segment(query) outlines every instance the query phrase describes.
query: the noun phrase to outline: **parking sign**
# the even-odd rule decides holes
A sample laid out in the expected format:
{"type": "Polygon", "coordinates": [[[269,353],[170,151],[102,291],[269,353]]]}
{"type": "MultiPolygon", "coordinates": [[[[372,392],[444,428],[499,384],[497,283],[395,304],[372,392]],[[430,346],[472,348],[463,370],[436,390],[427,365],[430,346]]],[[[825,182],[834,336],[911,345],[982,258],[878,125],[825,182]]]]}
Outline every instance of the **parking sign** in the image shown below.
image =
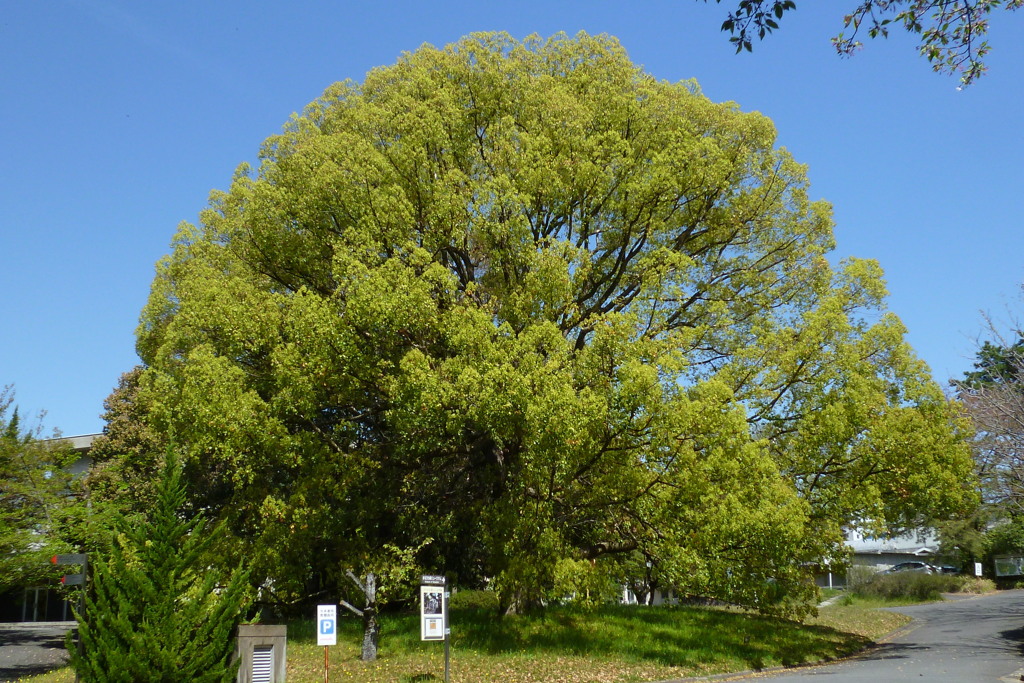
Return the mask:
{"type": "Polygon", "coordinates": [[[336,605],[318,605],[317,610],[317,645],[322,646],[331,646],[336,645],[337,635],[337,609],[336,605]]]}

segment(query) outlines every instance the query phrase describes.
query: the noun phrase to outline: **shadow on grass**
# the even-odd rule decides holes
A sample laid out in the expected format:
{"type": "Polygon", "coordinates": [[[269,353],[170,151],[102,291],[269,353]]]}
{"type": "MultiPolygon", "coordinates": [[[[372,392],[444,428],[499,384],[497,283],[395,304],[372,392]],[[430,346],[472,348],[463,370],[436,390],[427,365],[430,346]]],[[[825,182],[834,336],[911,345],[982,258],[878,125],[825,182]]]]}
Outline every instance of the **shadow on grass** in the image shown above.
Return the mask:
{"type": "Polygon", "coordinates": [[[560,654],[619,657],[680,667],[717,663],[739,664],[754,669],[778,665],[796,665],[844,656],[862,649],[871,643],[869,639],[822,626],[803,625],[787,620],[728,611],[692,608],[605,607],[593,612],[559,609],[536,615],[524,615],[498,620],[492,614],[476,612],[452,615],[456,646],[490,654],[529,650],[544,650],[560,654]]]}
{"type": "MultiPolygon", "coordinates": [[[[590,611],[557,606],[538,613],[498,618],[492,610],[455,610],[451,617],[453,648],[491,656],[526,652],[565,656],[602,657],[661,664],[674,667],[697,667],[716,666],[728,669],[760,669],[777,665],[790,666],[833,659],[859,651],[871,644],[870,639],[823,626],[801,624],[788,620],[724,610],[689,607],[610,606],[590,611]]],[[[417,615],[391,615],[382,618],[381,649],[394,654],[422,650],[417,615]]],[[[339,619],[339,639],[355,643],[361,641],[361,622],[356,619],[339,619]]],[[[305,639],[304,625],[289,626],[289,639],[305,639]]],[[[316,639],[311,627],[307,638],[316,639]]]]}

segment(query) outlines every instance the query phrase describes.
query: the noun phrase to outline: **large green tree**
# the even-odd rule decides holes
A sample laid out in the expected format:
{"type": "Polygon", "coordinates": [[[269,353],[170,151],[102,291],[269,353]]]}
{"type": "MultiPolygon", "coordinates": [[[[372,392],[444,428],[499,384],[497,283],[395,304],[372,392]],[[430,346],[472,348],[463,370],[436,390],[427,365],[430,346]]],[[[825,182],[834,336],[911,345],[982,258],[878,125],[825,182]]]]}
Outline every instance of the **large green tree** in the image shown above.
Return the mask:
{"type": "Polygon", "coordinates": [[[703,97],[695,83],[660,82],[632,63],[614,38],[584,36],[516,41],[503,34],[476,34],[442,50],[426,46],[357,83],[336,83],[262,146],[260,168],[240,167],[228,192],[215,192],[199,226],[183,224],[157,273],[137,337],[144,364],[138,399],[157,433],[174,433],[185,448],[194,503],[224,516],[278,600],[300,599],[344,584],[347,569],[362,573],[383,548],[419,548],[418,561],[465,583],[490,578],[509,607],[581,589],[637,552],[657,567],[662,584],[773,610],[797,609],[808,589],[805,564],[836,552],[846,524],[903,524],[923,514],[952,515],[969,503],[971,468],[958,417],[906,344],[899,319],[883,310],[884,287],[877,263],[851,259],[834,269],[825,257],[834,245],[829,206],[808,200],[804,168],[778,147],[770,120],[703,97]]]}
{"type": "MultiPolygon", "coordinates": [[[[843,31],[831,40],[839,54],[849,56],[863,46],[859,39],[866,33],[870,38],[887,37],[891,27],[919,37],[918,51],[932,66],[935,71],[960,75],[962,85],[969,85],[986,72],[984,60],[990,48],[986,38],[991,13],[996,9],[1015,10],[1024,5],[1023,0],[861,0],[843,16],[843,31]]],[[[796,9],[794,0],[732,0],[728,3],[735,6],[727,15],[721,30],[729,32],[737,51],[751,50],[754,38],[762,39],[778,27],[785,14],[796,9]]]]}

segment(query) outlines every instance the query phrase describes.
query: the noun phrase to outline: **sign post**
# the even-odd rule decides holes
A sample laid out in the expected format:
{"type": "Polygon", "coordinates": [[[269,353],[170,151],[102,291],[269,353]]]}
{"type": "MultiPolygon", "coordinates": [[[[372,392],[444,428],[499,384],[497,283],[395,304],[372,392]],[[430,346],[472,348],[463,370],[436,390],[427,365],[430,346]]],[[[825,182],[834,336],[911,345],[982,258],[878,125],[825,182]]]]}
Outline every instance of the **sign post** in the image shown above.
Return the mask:
{"type": "Polygon", "coordinates": [[[445,656],[445,675],[444,679],[446,683],[450,682],[450,630],[448,622],[448,603],[450,595],[447,589],[446,577],[435,575],[422,575],[421,580],[420,592],[421,602],[421,640],[443,640],[445,656]]]}
{"type": "MultiPolygon", "coordinates": [[[[77,565],[81,567],[81,572],[77,574],[67,574],[61,577],[62,585],[78,585],[83,586],[79,593],[79,614],[84,623],[86,619],[85,608],[85,594],[88,571],[88,563],[87,554],[81,553],[74,554],[60,554],[52,556],[50,560],[51,564],[59,566],[70,565],[77,565]]],[[[83,656],[83,645],[78,628],[75,629],[75,637],[79,656],[83,656]]],[[[77,670],[75,676],[76,683],[80,680],[77,670]]]]}
{"type": "Polygon", "coordinates": [[[329,677],[329,646],[336,645],[337,639],[337,605],[318,605],[317,610],[317,644],[324,646],[325,662],[324,682],[328,683],[329,677]]]}

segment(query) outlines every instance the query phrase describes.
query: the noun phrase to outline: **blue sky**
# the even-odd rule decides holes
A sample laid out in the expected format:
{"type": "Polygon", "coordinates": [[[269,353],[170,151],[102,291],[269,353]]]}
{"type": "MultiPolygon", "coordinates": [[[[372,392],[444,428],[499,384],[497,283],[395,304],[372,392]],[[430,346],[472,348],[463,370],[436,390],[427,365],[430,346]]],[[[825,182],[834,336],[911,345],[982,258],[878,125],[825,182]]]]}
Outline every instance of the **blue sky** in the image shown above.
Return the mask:
{"type": "Polygon", "coordinates": [[[727,7],[684,0],[621,2],[310,2],[129,2],[125,0],[49,0],[9,3],[0,17],[0,312],[0,385],[14,384],[23,415],[47,411],[45,425],[71,435],[101,431],[102,400],[135,363],[134,332],[154,271],[180,221],[195,221],[211,189],[225,189],[238,162],[255,160],[259,144],[335,80],[362,79],[367,71],[425,43],[441,46],[473,31],[505,30],[519,39],[531,33],[608,33],[619,38],[633,59],[656,77],[671,81],[696,78],[706,95],[773,118],[781,144],[810,169],[811,196],[832,202],[836,218],[837,257],[878,258],[890,283],[889,307],[908,325],[908,339],[942,384],[969,369],[976,340],[983,332],[982,310],[1004,319],[1017,306],[1024,275],[1024,234],[1017,225],[1024,199],[1024,139],[1019,121],[1024,104],[1024,14],[996,13],[991,39],[990,75],[961,93],[954,78],[933,74],[905,35],[870,42],[854,59],[838,59],[828,42],[855,1],[803,2],[752,55],[735,55],[720,27],[727,7]]]}

